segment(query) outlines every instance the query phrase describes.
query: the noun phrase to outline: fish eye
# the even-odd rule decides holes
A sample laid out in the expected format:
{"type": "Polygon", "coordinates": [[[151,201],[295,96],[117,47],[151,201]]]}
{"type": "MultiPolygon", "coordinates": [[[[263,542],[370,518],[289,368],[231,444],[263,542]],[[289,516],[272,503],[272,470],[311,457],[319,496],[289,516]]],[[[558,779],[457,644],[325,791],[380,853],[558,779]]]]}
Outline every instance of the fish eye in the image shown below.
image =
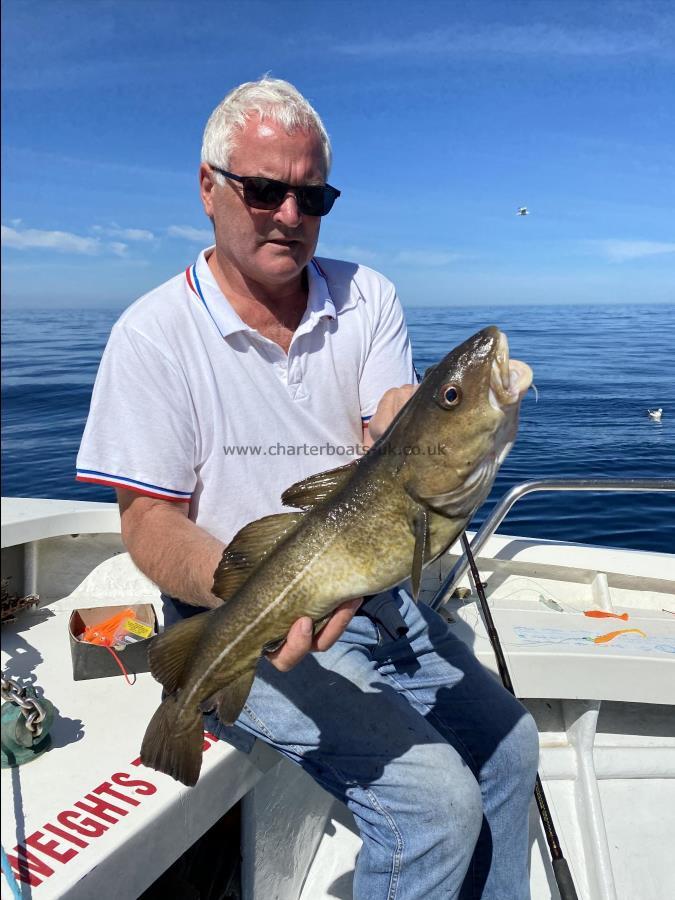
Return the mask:
{"type": "Polygon", "coordinates": [[[461,392],[458,386],[453,383],[443,385],[439,393],[439,397],[440,405],[446,408],[451,408],[458,405],[461,399],[461,392]]]}

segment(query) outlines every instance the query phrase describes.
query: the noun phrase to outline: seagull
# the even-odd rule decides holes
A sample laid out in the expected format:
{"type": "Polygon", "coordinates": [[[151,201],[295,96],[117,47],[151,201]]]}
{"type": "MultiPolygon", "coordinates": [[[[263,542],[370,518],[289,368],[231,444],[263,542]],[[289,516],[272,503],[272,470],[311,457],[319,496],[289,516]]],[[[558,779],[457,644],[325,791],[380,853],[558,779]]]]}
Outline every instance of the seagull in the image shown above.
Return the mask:
{"type": "Polygon", "coordinates": [[[527,207],[521,207],[517,209],[516,215],[521,216],[525,216],[529,215],[529,211],[527,207]]]}
{"type": "Polygon", "coordinates": [[[653,410],[648,409],[647,412],[651,419],[655,421],[661,421],[662,413],[662,408],[658,408],[653,410]]]}

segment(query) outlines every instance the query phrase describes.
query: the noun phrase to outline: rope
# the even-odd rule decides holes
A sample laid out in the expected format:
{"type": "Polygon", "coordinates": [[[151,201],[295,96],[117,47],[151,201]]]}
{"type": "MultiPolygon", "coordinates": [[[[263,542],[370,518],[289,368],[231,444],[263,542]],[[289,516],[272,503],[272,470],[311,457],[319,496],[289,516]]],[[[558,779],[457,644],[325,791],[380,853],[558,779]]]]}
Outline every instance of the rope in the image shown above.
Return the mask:
{"type": "Polygon", "coordinates": [[[136,680],[136,676],[134,673],[134,680],[132,681],[130,680],[128,672],[120,659],[118,654],[112,647],[108,645],[104,645],[111,654],[115,660],[122,672],[128,685],[133,686],[136,680]]]}

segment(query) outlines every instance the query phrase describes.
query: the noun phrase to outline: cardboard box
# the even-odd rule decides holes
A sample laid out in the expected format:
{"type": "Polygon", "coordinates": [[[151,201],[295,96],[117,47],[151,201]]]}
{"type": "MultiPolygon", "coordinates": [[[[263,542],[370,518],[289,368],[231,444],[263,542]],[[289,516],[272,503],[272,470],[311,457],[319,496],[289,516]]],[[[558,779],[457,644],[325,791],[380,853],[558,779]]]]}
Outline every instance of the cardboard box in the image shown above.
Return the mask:
{"type": "Polygon", "coordinates": [[[126,605],[75,609],[69,619],[69,637],[74,681],[114,676],[123,674],[115,658],[108,648],[83,641],[81,637],[88,626],[103,622],[126,608],[132,609],[136,620],[152,628],[152,635],[115,651],[130,677],[136,674],[149,671],[148,647],[158,631],[157,618],[152,604],[124,604],[126,605]]]}

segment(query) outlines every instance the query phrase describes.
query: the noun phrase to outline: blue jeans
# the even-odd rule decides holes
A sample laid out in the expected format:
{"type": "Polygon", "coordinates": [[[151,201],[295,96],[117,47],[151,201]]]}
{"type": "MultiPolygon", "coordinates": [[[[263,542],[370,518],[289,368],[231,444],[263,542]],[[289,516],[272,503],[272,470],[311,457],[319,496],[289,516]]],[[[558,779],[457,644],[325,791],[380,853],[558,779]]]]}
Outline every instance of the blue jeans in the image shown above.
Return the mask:
{"type": "Polygon", "coordinates": [[[309,655],[289,673],[280,673],[264,658],[236,728],[220,728],[220,734],[242,748],[244,733],[260,738],[299,765],[352,811],[363,840],[354,875],[354,897],[358,900],[478,900],[525,900],[529,898],[528,851],[528,815],[538,763],[538,734],[532,717],[477,660],[470,650],[429,607],[414,604],[405,590],[393,591],[409,633],[392,641],[367,616],[356,615],[338,642],[326,652],[309,655]]]}

